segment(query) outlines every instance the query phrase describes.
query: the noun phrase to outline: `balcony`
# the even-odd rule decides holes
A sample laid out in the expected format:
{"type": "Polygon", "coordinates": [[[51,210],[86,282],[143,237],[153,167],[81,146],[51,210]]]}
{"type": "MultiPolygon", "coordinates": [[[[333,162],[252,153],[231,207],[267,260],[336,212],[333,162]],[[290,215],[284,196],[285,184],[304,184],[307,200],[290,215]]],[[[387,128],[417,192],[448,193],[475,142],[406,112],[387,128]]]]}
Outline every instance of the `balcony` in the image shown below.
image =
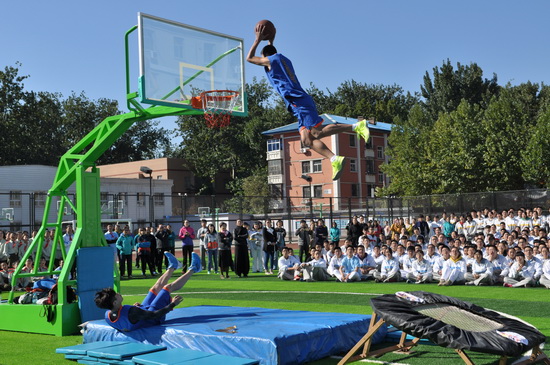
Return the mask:
{"type": "Polygon", "coordinates": [[[283,175],[281,174],[278,174],[274,175],[268,175],[268,184],[283,184],[283,175]]]}
{"type": "Polygon", "coordinates": [[[267,154],[266,160],[273,160],[282,159],[282,151],[280,150],[277,150],[273,151],[268,151],[267,154]]]}

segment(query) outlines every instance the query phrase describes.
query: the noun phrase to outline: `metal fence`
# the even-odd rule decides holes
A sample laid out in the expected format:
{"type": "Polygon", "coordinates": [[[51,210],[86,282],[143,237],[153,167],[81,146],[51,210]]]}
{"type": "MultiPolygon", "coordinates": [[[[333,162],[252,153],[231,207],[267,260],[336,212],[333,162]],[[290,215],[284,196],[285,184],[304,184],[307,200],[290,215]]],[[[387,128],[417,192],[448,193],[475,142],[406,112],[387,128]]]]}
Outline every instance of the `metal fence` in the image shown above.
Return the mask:
{"type": "MultiPolygon", "coordinates": [[[[362,214],[371,219],[390,222],[397,217],[414,217],[420,214],[429,215],[440,215],[444,212],[453,213],[467,213],[473,209],[478,210],[485,208],[495,209],[499,211],[511,208],[517,209],[521,207],[530,208],[541,205],[546,210],[550,203],[547,189],[436,195],[405,197],[360,198],[356,197],[316,197],[290,196],[277,199],[272,197],[217,195],[210,196],[179,194],[175,195],[113,194],[101,194],[102,217],[105,221],[130,220],[139,225],[152,225],[166,221],[181,222],[186,219],[196,221],[202,217],[223,216],[226,221],[233,222],[237,219],[253,220],[278,219],[295,222],[303,219],[322,218],[327,222],[338,221],[340,228],[349,221],[353,215],[362,214]]],[[[39,227],[43,219],[45,195],[41,193],[0,193],[0,229],[31,231],[39,227]]],[[[51,216],[55,216],[59,209],[63,209],[66,222],[75,219],[74,213],[70,208],[52,204],[51,216]]]]}

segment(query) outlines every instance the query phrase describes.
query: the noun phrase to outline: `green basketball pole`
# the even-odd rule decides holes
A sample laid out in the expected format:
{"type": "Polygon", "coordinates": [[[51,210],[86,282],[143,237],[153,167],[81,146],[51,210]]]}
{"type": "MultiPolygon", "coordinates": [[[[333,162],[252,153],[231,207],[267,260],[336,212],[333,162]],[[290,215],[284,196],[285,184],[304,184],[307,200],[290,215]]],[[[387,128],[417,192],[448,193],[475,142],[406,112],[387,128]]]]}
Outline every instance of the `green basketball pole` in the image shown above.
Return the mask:
{"type": "MultiPolygon", "coordinates": [[[[197,114],[203,114],[203,110],[184,109],[166,106],[153,106],[145,109],[134,99],[139,96],[137,92],[130,93],[128,45],[128,35],[138,28],[133,26],[125,35],[126,53],[127,101],[131,112],[106,118],[73,147],[61,157],[53,184],[47,195],[42,223],[34,240],[24,255],[12,278],[12,287],[16,285],[18,279],[24,277],[58,275],[58,304],[52,307],[54,319],[49,323],[43,314],[43,306],[31,304],[24,305],[14,304],[14,290],[9,293],[8,303],[0,305],[0,330],[4,330],[51,334],[62,336],[77,333],[80,322],[78,303],[67,303],[66,286],[78,286],[78,280],[69,280],[70,271],[76,259],[78,248],[103,246],[107,245],[101,227],[100,194],[100,180],[96,162],[113,144],[121,136],[135,123],[161,117],[197,114]],[[65,252],[62,236],[63,207],[66,203],[72,208],[76,216],[75,234],[69,251],[65,252]],[[47,271],[38,271],[44,243],[44,233],[47,228],[56,230],[52,240],[52,252],[47,271]],[[59,246],[65,264],[61,271],[54,271],[55,252],[59,246]],[[36,253],[34,267],[31,273],[21,273],[25,261],[36,253]],[[53,218],[49,212],[55,199],[61,199],[61,208],[53,218]],[[68,190],[74,183],[76,187],[76,201],[72,202],[68,196],[68,190]]],[[[112,274],[116,277],[115,287],[118,291],[119,283],[118,270],[114,266],[112,274]]]]}

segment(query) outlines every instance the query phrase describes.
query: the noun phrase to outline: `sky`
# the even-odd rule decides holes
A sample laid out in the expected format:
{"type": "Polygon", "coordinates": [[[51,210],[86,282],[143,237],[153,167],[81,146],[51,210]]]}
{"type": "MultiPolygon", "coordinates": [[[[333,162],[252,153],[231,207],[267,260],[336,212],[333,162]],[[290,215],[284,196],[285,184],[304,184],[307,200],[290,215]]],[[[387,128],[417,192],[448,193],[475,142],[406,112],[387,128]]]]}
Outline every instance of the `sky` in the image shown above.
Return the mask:
{"type": "MultiPolygon", "coordinates": [[[[301,84],[306,88],[312,83],[320,89],[334,91],[343,81],[352,80],[369,84],[400,85],[405,91],[418,92],[425,73],[449,59],[453,65],[476,63],[483,69],[486,79],[497,73],[499,84],[518,84],[528,81],[550,84],[550,2],[545,0],[520,1],[498,0],[425,1],[401,0],[277,1],[213,0],[208,1],[170,0],[143,1],[111,0],[80,1],[54,0],[48,2],[31,0],[27,1],[5,1],[2,5],[0,67],[13,66],[20,61],[20,74],[30,76],[24,83],[27,90],[58,92],[65,96],[83,91],[90,99],[106,98],[119,100],[121,110],[126,111],[125,90],[124,33],[137,23],[137,13],[141,12],[243,38],[246,52],[254,39],[254,26],[260,19],[270,19],[278,29],[275,44],[279,51],[291,59],[301,84]]],[[[247,83],[264,75],[261,67],[247,64],[245,70],[247,83]]],[[[137,60],[137,36],[130,37],[132,59],[137,60]]],[[[138,69],[131,69],[132,91],[137,91],[138,69]]],[[[169,129],[176,127],[172,118],[160,124],[169,129]]]]}

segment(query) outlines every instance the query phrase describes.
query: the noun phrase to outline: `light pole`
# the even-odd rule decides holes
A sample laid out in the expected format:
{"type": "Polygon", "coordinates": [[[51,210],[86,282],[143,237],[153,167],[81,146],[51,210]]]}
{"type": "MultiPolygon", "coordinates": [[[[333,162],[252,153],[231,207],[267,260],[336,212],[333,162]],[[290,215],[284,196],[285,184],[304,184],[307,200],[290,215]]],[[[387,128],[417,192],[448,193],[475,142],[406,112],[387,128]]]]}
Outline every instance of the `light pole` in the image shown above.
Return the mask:
{"type": "Polygon", "coordinates": [[[301,177],[302,179],[306,180],[309,184],[309,188],[310,210],[310,214],[312,220],[313,218],[313,206],[312,199],[313,195],[312,186],[312,178],[311,176],[306,174],[302,174],[301,177]]]}
{"type": "Polygon", "coordinates": [[[154,214],[152,188],[152,174],[153,170],[150,168],[145,166],[141,166],[140,169],[141,172],[149,175],[150,184],[149,199],[149,218],[150,226],[153,226],[153,218],[154,214]]]}

